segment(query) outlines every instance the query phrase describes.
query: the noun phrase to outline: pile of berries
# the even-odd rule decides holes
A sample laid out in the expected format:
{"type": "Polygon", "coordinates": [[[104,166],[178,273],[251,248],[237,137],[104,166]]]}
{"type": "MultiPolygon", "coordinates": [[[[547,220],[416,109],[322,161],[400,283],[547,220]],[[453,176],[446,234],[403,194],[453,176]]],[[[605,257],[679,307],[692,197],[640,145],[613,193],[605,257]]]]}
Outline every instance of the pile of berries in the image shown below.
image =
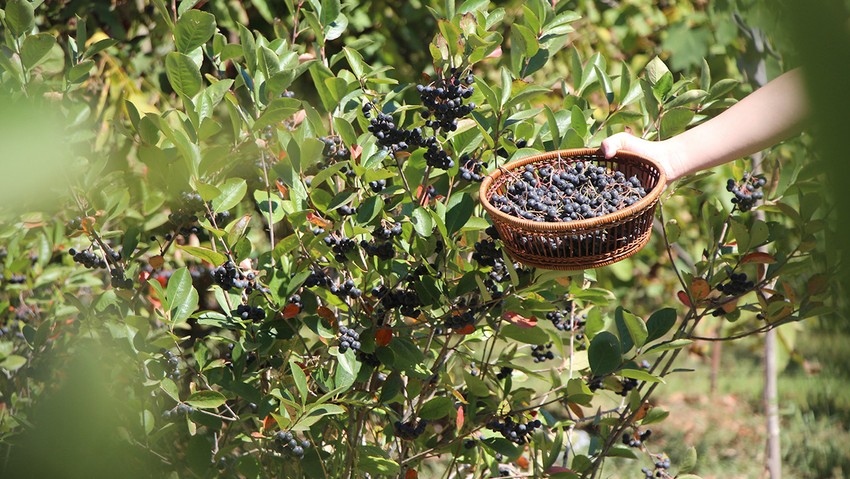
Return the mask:
{"type": "Polygon", "coordinates": [[[526,444],[529,440],[527,436],[533,433],[533,431],[542,426],[541,421],[536,419],[525,423],[514,422],[511,417],[506,417],[503,422],[495,418],[487,423],[487,428],[496,432],[500,432],[505,438],[517,444],[521,445],[526,444]]]}
{"type": "Polygon", "coordinates": [[[496,376],[498,380],[503,380],[511,376],[513,369],[509,367],[504,366],[500,368],[500,370],[496,376]]]}
{"type": "Polygon", "coordinates": [[[339,352],[344,354],[349,349],[353,350],[355,353],[359,351],[361,346],[359,334],[353,329],[344,326],[340,326],[339,331],[339,352]]]}
{"type": "Polygon", "coordinates": [[[329,164],[338,161],[343,161],[350,158],[350,150],[342,143],[342,139],[337,135],[318,138],[324,144],[322,154],[325,161],[329,164]]]}
{"type": "Polygon", "coordinates": [[[357,242],[353,239],[343,236],[329,235],[324,238],[324,241],[327,246],[331,247],[336,261],[341,263],[346,261],[346,254],[351,251],[357,246],[357,242]]]}
{"type": "Polygon", "coordinates": [[[235,316],[244,320],[262,321],[266,316],[265,310],[260,307],[253,307],[249,305],[245,304],[241,304],[237,306],[236,310],[231,313],[235,316]]]}
{"type": "Polygon", "coordinates": [[[534,363],[539,363],[548,360],[554,359],[554,353],[551,349],[553,344],[551,342],[545,345],[537,345],[532,348],[531,354],[534,359],[534,363]]]}
{"type": "Polygon", "coordinates": [[[356,299],[362,295],[362,291],[356,287],[354,281],[348,278],[341,286],[331,285],[329,290],[333,294],[343,299],[347,297],[356,299]]]}
{"type": "Polygon", "coordinates": [[[448,78],[440,78],[428,85],[419,84],[416,88],[427,111],[422,112],[422,117],[426,119],[426,126],[438,130],[449,132],[457,130],[457,120],[471,113],[475,107],[474,103],[464,104],[464,100],[470,98],[474,92],[473,82],[475,78],[468,72],[462,72],[453,67],[448,78]]]}
{"type": "Polygon", "coordinates": [[[190,192],[181,192],[179,206],[172,210],[169,216],[169,220],[175,225],[183,225],[188,223],[192,223],[198,220],[196,213],[205,209],[205,203],[202,198],[198,193],[190,192]]]}
{"type": "Polygon", "coordinates": [[[463,180],[479,182],[483,180],[483,169],[486,165],[486,164],[467,155],[463,155],[460,159],[460,165],[459,172],[463,180]]]}
{"type": "Polygon", "coordinates": [[[722,293],[731,296],[736,296],[741,295],[752,289],[755,285],[753,281],[747,279],[747,275],[744,273],[730,273],[728,282],[719,284],[716,289],[722,293]]]}
{"type": "Polygon", "coordinates": [[[69,249],[69,255],[73,258],[74,262],[78,263],[90,269],[97,268],[107,268],[107,262],[102,258],[90,250],[78,251],[73,248],[69,249]]]}
{"type": "Polygon", "coordinates": [[[528,220],[539,222],[565,222],[597,217],[617,211],[636,202],[647,194],[636,175],[627,179],[622,172],[609,170],[604,167],[596,166],[589,162],[577,162],[565,168],[559,168],[549,165],[538,168],[532,165],[526,165],[515,181],[508,186],[505,194],[494,194],[490,199],[493,205],[504,213],[528,220]]]}
{"type": "Polygon", "coordinates": [[[394,423],[396,436],[404,440],[414,440],[420,436],[424,431],[427,425],[427,421],[421,420],[416,423],[412,420],[405,422],[397,421],[394,423]]]}
{"type": "Polygon", "coordinates": [[[212,276],[214,281],[226,291],[228,291],[233,288],[238,289],[245,289],[249,287],[249,282],[253,280],[253,274],[245,274],[239,270],[234,262],[229,260],[211,271],[212,276]]]}
{"type": "Polygon", "coordinates": [[[291,453],[300,459],[303,458],[306,449],[310,447],[311,443],[307,440],[303,440],[299,441],[290,431],[280,431],[273,436],[278,445],[282,448],[288,448],[291,453]]]}
{"type": "Polygon", "coordinates": [[[623,444],[635,448],[639,447],[652,435],[652,431],[648,429],[642,432],[630,434],[624,432],[622,440],[623,444]]]}
{"type": "Polygon", "coordinates": [[[766,184],[766,179],[762,176],[755,176],[745,172],[741,181],[738,182],[731,178],[727,180],[726,189],[735,195],[730,202],[736,205],[741,211],[746,212],[751,210],[757,201],[763,198],[763,192],[757,191],[766,184]]]}

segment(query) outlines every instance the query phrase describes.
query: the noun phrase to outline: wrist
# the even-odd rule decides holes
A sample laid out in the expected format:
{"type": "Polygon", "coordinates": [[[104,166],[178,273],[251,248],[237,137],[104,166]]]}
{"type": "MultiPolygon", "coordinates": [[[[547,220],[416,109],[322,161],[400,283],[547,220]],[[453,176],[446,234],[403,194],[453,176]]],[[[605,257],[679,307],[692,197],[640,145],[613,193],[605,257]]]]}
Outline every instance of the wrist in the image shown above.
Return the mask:
{"type": "Polygon", "coordinates": [[[673,137],[661,142],[662,149],[666,152],[665,158],[661,158],[665,167],[668,182],[675,181],[688,174],[686,156],[683,146],[677,137],[673,137]]]}

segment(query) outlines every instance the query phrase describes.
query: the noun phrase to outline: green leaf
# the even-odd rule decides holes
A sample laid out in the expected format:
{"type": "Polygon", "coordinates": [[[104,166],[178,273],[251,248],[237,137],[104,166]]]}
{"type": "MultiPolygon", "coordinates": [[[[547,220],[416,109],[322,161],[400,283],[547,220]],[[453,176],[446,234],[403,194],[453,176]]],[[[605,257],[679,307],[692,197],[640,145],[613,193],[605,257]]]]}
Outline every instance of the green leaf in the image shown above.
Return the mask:
{"type": "Polygon", "coordinates": [[[539,51],[540,47],[535,33],[531,31],[528,27],[517,23],[511,24],[511,38],[514,43],[511,47],[521,49],[526,58],[531,58],[539,51]]]}
{"type": "Polygon", "coordinates": [[[433,420],[440,419],[450,414],[453,408],[453,399],[448,397],[435,397],[424,404],[420,410],[419,417],[426,420],[433,420]]]}
{"type": "Polygon", "coordinates": [[[539,345],[548,343],[550,339],[546,331],[538,326],[536,326],[529,328],[521,327],[511,324],[505,324],[500,330],[501,335],[514,340],[527,344],[539,345]]]}
{"type": "Polygon", "coordinates": [[[17,37],[31,30],[34,25],[34,7],[28,0],[8,0],[5,9],[6,23],[14,36],[17,37]]]}
{"type": "Polygon", "coordinates": [[[21,48],[21,58],[27,70],[31,69],[39,63],[56,43],[55,37],[47,33],[39,33],[39,34],[27,36],[21,48]]]}
{"type": "Polygon", "coordinates": [[[309,392],[306,375],[300,366],[296,363],[294,359],[290,359],[289,364],[293,379],[297,388],[302,405],[306,404],[308,398],[309,392]]]}
{"type": "Polygon", "coordinates": [[[184,13],[177,21],[174,33],[176,46],[179,52],[187,54],[204,44],[211,39],[216,30],[216,21],[214,16],[210,13],[195,9],[193,9],[184,13]]]}
{"type": "Polygon", "coordinates": [[[166,57],[166,72],[168,80],[175,92],[190,98],[197,94],[200,90],[202,85],[202,79],[199,69],[193,60],[187,55],[176,52],[171,52],[166,57]]]}
{"type": "Polygon", "coordinates": [[[321,0],[321,12],[320,21],[323,26],[327,26],[337,19],[341,12],[341,7],[340,0],[321,0]]]}
{"type": "Polygon", "coordinates": [[[617,370],[622,362],[620,342],[615,335],[606,331],[604,331],[597,334],[592,340],[588,349],[588,354],[591,370],[595,376],[603,376],[611,373],[617,370]]]}
{"type": "Polygon", "coordinates": [[[624,377],[630,378],[642,381],[651,382],[659,382],[664,383],[666,382],[662,379],[642,370],[630,369],[623,369],[618,373],[624,377]]]}
{"type": "Polygon", "coordinates": [[[386,477],[391,476],[397,476],[401,470],[399,464],[386,456],[386,452],[378,447],[366,445],[361,445],[359,448],[357,470],[366,473],[376,476],[386,477]]]}
{"type": "Polygon", "coordinates": [[[340,13],[333,21],[325,25],[325,40],[328,41],[334,40],[340,37],[344,32],[348,25],[348,18],[344,14],[340,13]]]}
{"type": "Polygon", "coordinates": [[[352,70],[356,77],[361,78],[364,76],[366,67],[367,66],[364,61],[362,55],[358,51],[348,47],[343,47],[343,51],[346,58],[352,70]]]}
{"type": "MultiPolygon", "coordinates": [[[[337,354],[337,358],[339,362],[334,377],[335,387],[348,389],[354,382],[361,367],[361,362],[356,359],[353,351],[349,349],[345,354],[337,354]]],[[[397,341],[392,342],[396,343],[397,341]]]]}
{"type": "Polygon", "coordinates": [[[16,371],[22,367],[26,364],[27,360],[26,358],[18,355],[9,355],[3,359],[0,363],[0,368],[9,371],[16,371]]]}
{"type": "Polygon", "coordinates": [[[178,387],[173,380],[169,378],[164,378],[160,384],[160,388],[170,397],[176,402],[180,402],[179,393],[178,387]]]}
{"type": "Polygon", "coordinates": [[[454,203],[448,210],[446,214],[446,228],[449,235],[453,234],[463,228],[471,217],[474,210],[474,202],[470,195],[458,195],[461,199],[454,203]]]}
{"type": "Polygon", "coordinates": [[[279,98],[272,101],[265,110],[255,122],[252,127],[254,131],[258,131],[268,126],[279,123],[288,118],[298,111],[301,105],[301,101],[290,98],[279,98]]]}
{"type": "Polygon", "coordinates": [[[681,478],[686,476],[681,476],[681,474],[686,474],[693,470],[696,465],[698,457],[696,448],[692,446],[686,452],[683,458],[680,460],[679,469],[677,477],[681,478]]]}
{"type": "Polygon", "coordinates": [[[228,210],[236,206],[244,197],[247,191],[247,184],[245,180],[241,178],[230,178],[220,188],[221,192],[219,196],[212,200],[212,206],[215,213],[220,213],[228,210]]]}
{"type": "Polygon", "coordinates": [[[90,72],[94,67],[95,65],[94,61],[90,60],[86,60],[75,65],[68,71],[67,76],[69,83],[76,83],[84,81],[88,76],[90,72]]]}
{"type": "Polygon", "coordinates": [[[624,323],[635,346],[638,348],[642,347],[645,343],[648,336],[647,326],[641,318],[625,310],[624,309],[623,314],[624,323]]]}
{"type": "Polygon", "coordinates": [[[433,219],[424,208],[420,206],[414,210],[411,218],[415,231],[422,237],[430,237],[433,231],[434,225],[433,219]]]}
{"type": "Polygon", "coordinates": [[[186,403],[194,407],[204,409],[214,409],[222,405],[226,402],[225,396],[219,392],[211,390],[201,390],[203,391],[198,391],[190,395],[185,402],[186,403]]]}
{"type": "Polygon", "coordinates": [[[502,111],[502,105],[506,105],[510,97],[511,93],[512,84],[512,80],[510,71],[506,67],[502,67],[501,72],[501,79],[502,85],[501,96],[499,104],[499,110],[502,111]]]}
{"type": "Polygon", "coordinates": [[[358,223],[365,225],[372,221],[384,208],[384,202],[381,196],[376,195],[368,198],[359,205],[356,216],[358,223]]]}
{"type": "Polygon", "coordinates": [[[83,54],[83,58],[91,58],[98,53],[119,43],[117,39],[108,38],[99,41],[89,46],[83,54]]]}
{"type": "Polygon", "coordinates": [[[178,248],[201,260],[206,261],[217,267],[227,261],[226,255],[206,248],[193,246],[186,246],[178,245],[178,248]]]}
{"type": "Polygon", "coordinates": [[[660,338],[667,334],[675,324],[677,319],[677,314],[675,309],[671,308],[663,308],[653,313],[647,321],[646,325],[648,333],[645,342],[648,343],[660,338]]]}
{"type": "Polygon", "coordinates": [[[490,3],[490,0],[465,0],[458,9],[456,13],[463,14],[471,12],[480,11],[486,12],[487,7],[490,3]]]}
{"type": "Polygon", "coordinates": [[[666,139],[676,135],[684,131],[694,117],[696,112],[688,108],[681,107],[666,110],[662,116],[660,127],[660,139],[666,139]]]}
{"type": "Polygon", "coordinates": [[[606,72],[598,65],[594,64],[593,66],[595,71],[597,75],[600,80],[602,88],[606,96],[606,100],[610,104],[614,102],[614,91],[612,82],[610,78],[606,72]]]}
{"type": "Polygon", "coordinates": [[[185,266],[175,271],[169,279],[166,291],[166,296],[172,323],[176,324],[184,321],[190,317],[193,312],[197,309],[199,301],[199,296],[192,284],[192,280],[191,275],[185,266]]]}

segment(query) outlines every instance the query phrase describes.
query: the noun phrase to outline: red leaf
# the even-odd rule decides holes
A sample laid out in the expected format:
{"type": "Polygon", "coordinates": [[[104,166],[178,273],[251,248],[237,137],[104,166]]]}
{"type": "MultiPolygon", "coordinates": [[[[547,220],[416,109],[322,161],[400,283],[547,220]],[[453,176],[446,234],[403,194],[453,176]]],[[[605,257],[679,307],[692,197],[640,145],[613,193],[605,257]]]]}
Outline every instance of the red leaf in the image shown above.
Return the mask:
{"type": "Polygon", "coordinates": [[[160,269],[164,264],[164,260],[163,256],[159,255],[158,255],[151,257],[148,261],[150,265],[153,269],[160,269]]]}
{"type": "Polygon", "coordinates": [[[677,294],[678,299],[685,305],[689,307],[691,307],[692,306],[689,299],[687,294],[683,291],[680,290],[677,294]]]}
{"type": "Polygon", "coordinates": [[[753,252],[744,256],[741,260],[742,264],[752,263],[765,264],[772,264],[776,263],[776,259],[771,255],[767,253],[759,252],[753,252]]]}
{"type": "Polygon", "coordinates": [[[465,325],[465,326],[457,331],[457,333],[463,335],[467,335],[472,333],[476,330],[475,329],[474,325],[465,325]]]}
{"type": "Polygon", "coordinates": [[[287,191],[286,187],[280,179],[275,180],[275,185],[281,196],[285,196],[287,191]]]}
{"type": "Polygon", "coordinates": [[[333,311],[325,306],[319,306],[317,309],[317,314],[322,318],[326,320],[333,326],[336,324],[337,319],[333,311]]]}
{"type": "Polygon", "coordinates": [[[523,456],[520,456],[516,461],[517,466],[521,468],[521,469],[525,469],[529,467],[529,462],[527,458],[523,456]]]}
{"type": "Polygon", "coordinates": [[[710,287],[708,283],[705,279],[701,278],[694,278],[691,284],[691,292],[696,300],[700,300],[706,298],[710,292],[710,287]]]}
{"type": "Polygon", "coordinates": [[[537,321],[536,317],[527,318],[517,313],[511,312],[507,312],[503,314],[503,319],[519,327],[526,328],[531,328],[537,325],[537,321]]]}
{"type": "Polygon", "coordinates": [[[289,319],[293,318],[299,314],[301,310],[301,307],[293,303],[288,303],[283,311],[283,319],[289,319]]]}
{"type": "Polygon", "coordinates": [[[263,421],[262,428],[265,430],[269,430],[274,428],[278,425],[274,418],[270,415],[267,415],[263,421]]]}
{"type": "Polygon", "coordinates": [[[363,150],[362,146],[358,145],[354,144],[356,145],[351,145],[350,149],[352,160],[357,160],[361,155],[363,150]]]}
{"type": "Polygon", "coordinates": [[[458,431],[462,430],[464,424],[465,416],[464,408],[462,406],[458,408],[456,420],[456,428],[458,431]]]}
{"type": "Polygon", "coordinates": [[[408,469],[405,474],[405,479],[417,479],[418,477],[418,472],[414,469],[408,469]]]}
{"type": "Polygon", "coordinates": [[[376,332],[376,336],[375,341],[378,346],[387,346],[391,341],[393,336],[393,332],[391,328],[383,327],[376,332]]]}
{"type": "Polygon", "coordinates": [[[548,475],[552,475],[560,473],[573,473],[574,471],[570,469],[563,467],[557,466],[553,466],[544,472],[548,475]]]}
{"type": "Polygon", "coordinates": [[[329,228],[333,224],[327,220],[326,220],[312,212],[308,212],[306,217],[307,221],[319,227],[324,228],[329,228]]]}

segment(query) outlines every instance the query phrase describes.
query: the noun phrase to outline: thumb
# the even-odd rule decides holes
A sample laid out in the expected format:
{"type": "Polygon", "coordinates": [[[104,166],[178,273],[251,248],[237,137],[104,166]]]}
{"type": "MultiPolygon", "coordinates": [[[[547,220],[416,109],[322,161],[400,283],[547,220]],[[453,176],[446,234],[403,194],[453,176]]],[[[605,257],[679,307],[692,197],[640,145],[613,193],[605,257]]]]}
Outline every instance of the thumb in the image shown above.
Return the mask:
{"type": "Polygon", "coordinates": [[[621,132],[605,139],[601,144],[600,149],[607,160],[615,156],[618,151],[624,148],[632,137],[629,133],[621,132]]]}

